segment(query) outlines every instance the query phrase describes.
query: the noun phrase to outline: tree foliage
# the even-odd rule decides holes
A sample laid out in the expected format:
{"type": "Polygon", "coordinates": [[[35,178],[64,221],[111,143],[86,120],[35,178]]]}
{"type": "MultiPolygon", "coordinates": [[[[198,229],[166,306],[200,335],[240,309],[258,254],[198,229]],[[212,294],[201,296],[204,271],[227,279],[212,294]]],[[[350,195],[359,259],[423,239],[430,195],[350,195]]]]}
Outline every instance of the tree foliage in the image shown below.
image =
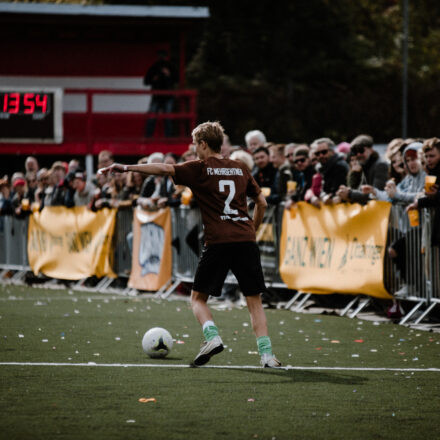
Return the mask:
{"type": "MultiPolygon", "coordinates": [[[[243,135],[248,129],[261,128],[274,141],[308,141],[322,135],[332,136],[337,140],[347,140],[362,132],[369,132],[380,142],[401,135],[402,44],[402,6],[399,1],[337,0],[277,1],[262,0],[258,2],[248,0],[236,1],[225,0],[210,3],[211,16],[203,33],[199,33],[200,41],[198,49],[189,66],[190,84],[200,90],[199,113],[201,119],[217,119],[222,121],[235,142],[242,142],[243,135]]],[[[410,8],[410,76],[409,84],[410,136],[431,136],[436,133],[439,109],[439,85],[437,80],[440,68],[439,21],[440,5],[433,0],[422,0],[410,8]]]]}

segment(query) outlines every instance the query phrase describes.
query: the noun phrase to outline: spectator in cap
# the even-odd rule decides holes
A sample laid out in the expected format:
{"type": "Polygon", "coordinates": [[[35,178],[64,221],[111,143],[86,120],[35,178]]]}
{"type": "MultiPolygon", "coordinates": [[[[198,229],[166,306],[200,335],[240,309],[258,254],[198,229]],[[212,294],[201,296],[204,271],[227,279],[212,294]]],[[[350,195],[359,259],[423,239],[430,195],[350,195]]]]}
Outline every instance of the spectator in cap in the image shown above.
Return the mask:
{"type": "Polygon", "coordinates": [[[30,214],[30,201],[27,197],[27,184],[25,179],[21,178],[15,179],[13,184],[14,194],[11,201],[14,215],[19,218],[23,218],[30,214]]]}
{"type": "Polygon", "coordinates": [[[92,201],[96,187],[92,182],[87,182],[86,173],[81,169],[77,169],[73,177],[73,188],[75,189],[74,200],[75,206],[89,206],[92,201]]]}
{"type": "MultiPolygon", "coordinates": [[[[381,159],[373,147],[373,138],[368,135],[359,135],[351,142],[351,155],[356,156],[362,168],[363,180],[367,185],[370,185],[379,190],[383,190],[388,179],[389,175],[389,170],[388,163],[381,159]]],[[[340,186],[340,187],[337,193],[341,200],[355,203],[355,202],[364,204],[368,202],[370,195],[358,190],[352,190],[344,184],[340,186]]]]}

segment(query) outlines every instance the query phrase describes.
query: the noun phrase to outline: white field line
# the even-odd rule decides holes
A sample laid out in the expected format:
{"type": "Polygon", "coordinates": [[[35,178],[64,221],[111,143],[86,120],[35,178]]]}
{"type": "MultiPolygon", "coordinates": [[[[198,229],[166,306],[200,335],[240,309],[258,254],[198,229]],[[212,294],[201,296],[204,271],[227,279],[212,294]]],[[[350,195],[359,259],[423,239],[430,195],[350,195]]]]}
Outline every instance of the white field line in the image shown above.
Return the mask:
{"type": "Polygon", "coordinates": [[[124,296],[111,296],[107,294],[103,294],[99,295],[78,296],[72,295],[59,296],[35,297],[18,297],[14,296],[6,297],[0,297],[0,301],[22,301],[45,302],[50,302],[60,300],[70,301],[75,300],[81,301],[94,300],[104,301],[119,300],[134,300],[135,303],[137,299],[160,299],[160,297],[153,295],[155,294],[138,295],[136,297],[124,296]]]}
{"type": "MultiPolygon", "coordinates": [[[[0,362],[0,366],[30,366],[65,367],[101,367],[124,368],[194,368],[187,364],[134,364],[112,363],[100,364],[92,362],[86,363],[60,363],[38,362],[0,362]]],[[[375,367],[330,367],[308,366],[294,366],[288,365],[288,366],[277,368],[279,370],[322,371],[365,371],[374,372],[379,371],[402,372],[431,372],[440,373],[440,368],[397,368],[375,367]]],[[[249,370],[262,369],[262,367],[253,365],[244,366],[242,365],[207,365],[199,368],[224,369],[236,369],[249,370]]]]}

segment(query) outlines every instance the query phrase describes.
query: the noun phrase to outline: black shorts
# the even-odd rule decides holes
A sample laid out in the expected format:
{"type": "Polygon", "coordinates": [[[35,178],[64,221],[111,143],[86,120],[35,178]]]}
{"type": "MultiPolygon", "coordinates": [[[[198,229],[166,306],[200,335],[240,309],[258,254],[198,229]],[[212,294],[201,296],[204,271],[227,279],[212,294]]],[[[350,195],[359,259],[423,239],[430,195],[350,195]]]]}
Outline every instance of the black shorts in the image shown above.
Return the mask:
{"type": "Polygon", "coordinates": [[[225,243],[206,246],[203,250],[196,272],[192,290],[214,296],[220,296],[224,282],[229,270],[231,270],[237,279],[241,290],[245,296],[250,296],[257,295],[266,291],[261,265],[259,248],[255,242],[236,242],[232,243],[225,243]]]}

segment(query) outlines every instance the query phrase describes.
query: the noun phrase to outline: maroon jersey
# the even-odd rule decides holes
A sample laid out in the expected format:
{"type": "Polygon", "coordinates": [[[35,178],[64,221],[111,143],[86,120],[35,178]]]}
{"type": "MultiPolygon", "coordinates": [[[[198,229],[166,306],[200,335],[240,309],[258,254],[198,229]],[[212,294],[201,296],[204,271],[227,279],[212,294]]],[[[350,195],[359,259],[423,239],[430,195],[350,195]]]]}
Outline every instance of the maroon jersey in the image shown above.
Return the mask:
{"type": "Polygon", "coordinates": [[[183,163],[174,166],[175,170],[174,183],[187,186],[191,189],[200,209],[204,227],[206,245],[221,243],[255,241],[255,230],[253,222],[249,217],[247,207],[247,196],[255,198],[261,191],[254,179],[245,165],[240,162],[212,156],[204,160],[196,160],[183,163]]]}

